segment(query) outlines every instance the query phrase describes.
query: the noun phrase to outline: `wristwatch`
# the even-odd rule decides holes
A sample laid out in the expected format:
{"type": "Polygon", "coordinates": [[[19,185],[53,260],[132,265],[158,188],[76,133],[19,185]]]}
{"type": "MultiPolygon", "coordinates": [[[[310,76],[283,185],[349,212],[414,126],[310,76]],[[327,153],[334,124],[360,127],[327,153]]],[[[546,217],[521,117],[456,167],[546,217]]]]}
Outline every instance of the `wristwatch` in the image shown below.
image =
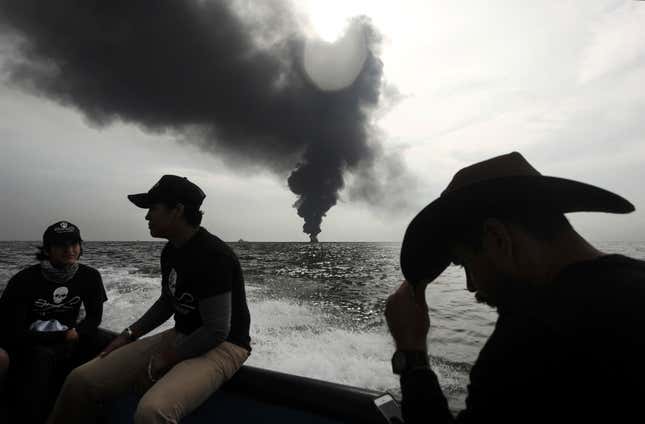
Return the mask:
{"type": "Polygon", "coordinates": [[[394,374],[401,375],[406,372],[416,369],[429,369],[429,362],[427,352],[421,351],[397,350],[394,354],[391,361],[392,365],[392,370],[394,374]]]}
{"type": "Polygon", "coordinates": [[[121,334],[128,338],[129,341],[134,341],[135,339],[132,331],[130,327],[126,327],[122,332],[121,334]]]}

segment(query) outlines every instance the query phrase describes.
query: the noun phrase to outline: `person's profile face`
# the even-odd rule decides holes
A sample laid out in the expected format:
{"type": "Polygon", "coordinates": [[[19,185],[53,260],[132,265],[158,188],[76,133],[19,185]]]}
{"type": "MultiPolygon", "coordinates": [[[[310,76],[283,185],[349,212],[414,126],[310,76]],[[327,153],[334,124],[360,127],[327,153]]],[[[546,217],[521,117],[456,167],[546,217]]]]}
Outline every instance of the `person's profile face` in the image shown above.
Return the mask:
{"type": "Polygon", "coordinates": [[[176,208],[170,208],[162,203],[156,203],[150,207],[145,217],[148,223],[150,234],[153,237],[163,238],[172,233],[172,229],[176,222],[178,212],[176,208]]]}
{"type": "Polygon", "coordinates": [[[479,251],[475,251],[463,245],[457,244],[451,248],[452,260],[454,264],[463,268],[466,276],[466,286],[469,291],[473,293],[478,302],[484,303],[495,308],[510,277],[505,274],[495,265],[495,261],[491,260],[489,252],[484,249],[479,251]]]}

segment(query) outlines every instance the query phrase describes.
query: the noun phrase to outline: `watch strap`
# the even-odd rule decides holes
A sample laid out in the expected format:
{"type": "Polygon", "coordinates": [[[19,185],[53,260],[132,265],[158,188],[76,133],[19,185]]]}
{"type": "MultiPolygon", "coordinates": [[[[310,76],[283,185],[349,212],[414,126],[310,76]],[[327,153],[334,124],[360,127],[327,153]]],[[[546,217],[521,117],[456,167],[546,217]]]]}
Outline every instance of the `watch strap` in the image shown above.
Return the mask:
{"type": "Polygon", "coordinates": [[[392,368],[394,373],[400,375],[416,369],[429,369],[429,361],[427,352],[425,351],[397,350],[392,358],[392,368]]]}
{"type": "Polygon", "coordinates": [[[134,335],[130,327],[126,327],[122,332],[121,334],[128,338],[128,340],[132,341],[136,340],[135,339],[134,335]]]}

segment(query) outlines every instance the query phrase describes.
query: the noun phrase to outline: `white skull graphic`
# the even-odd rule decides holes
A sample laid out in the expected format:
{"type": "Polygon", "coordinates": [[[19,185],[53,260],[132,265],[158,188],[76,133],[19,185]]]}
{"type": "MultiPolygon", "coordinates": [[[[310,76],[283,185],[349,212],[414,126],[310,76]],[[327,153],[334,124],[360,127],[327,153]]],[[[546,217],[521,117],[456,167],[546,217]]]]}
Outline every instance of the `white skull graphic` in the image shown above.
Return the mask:
{"type": "Polygon", "coordinates": [[[176,286],[177,274],[175,270],[171,268],[168,279],[168,287],[171,294],[174,295],[176,290],[176,286]]]}
{"type": "Polygon", "coordinates": [[[58,287],[53,293],[53,300],[55,304],[59,304],[63,302],[67,296],[68,294],[68,288],[66,287],[58,287]]]}

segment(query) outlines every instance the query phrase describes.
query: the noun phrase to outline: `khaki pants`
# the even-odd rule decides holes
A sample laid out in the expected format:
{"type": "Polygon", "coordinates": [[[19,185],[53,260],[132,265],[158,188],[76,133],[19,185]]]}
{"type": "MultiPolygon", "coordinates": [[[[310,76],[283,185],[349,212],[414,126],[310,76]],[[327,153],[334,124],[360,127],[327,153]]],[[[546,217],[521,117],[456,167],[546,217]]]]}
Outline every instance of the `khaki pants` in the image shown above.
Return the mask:
{"type": "Polygon", "coordinates": [[[151,355],[174,346],[176,333],[171,329],[156,335],[138,340],[113,351],[104,358],[96,358],[72,371],[66,380],[48,422],[56,424],[92,423],[96,421],[101,404],[134,390],[143,395],[138,404],[134,419],[134,423],[175,423],[198,407],[207,399],[226,381],[231,378],[249,356],[249,352],[245,349],[229,342],[223,342],[215,348],[199,356],[185,360],[177,364],[155,383],[151,382],[146,371],[151,355]]]}

